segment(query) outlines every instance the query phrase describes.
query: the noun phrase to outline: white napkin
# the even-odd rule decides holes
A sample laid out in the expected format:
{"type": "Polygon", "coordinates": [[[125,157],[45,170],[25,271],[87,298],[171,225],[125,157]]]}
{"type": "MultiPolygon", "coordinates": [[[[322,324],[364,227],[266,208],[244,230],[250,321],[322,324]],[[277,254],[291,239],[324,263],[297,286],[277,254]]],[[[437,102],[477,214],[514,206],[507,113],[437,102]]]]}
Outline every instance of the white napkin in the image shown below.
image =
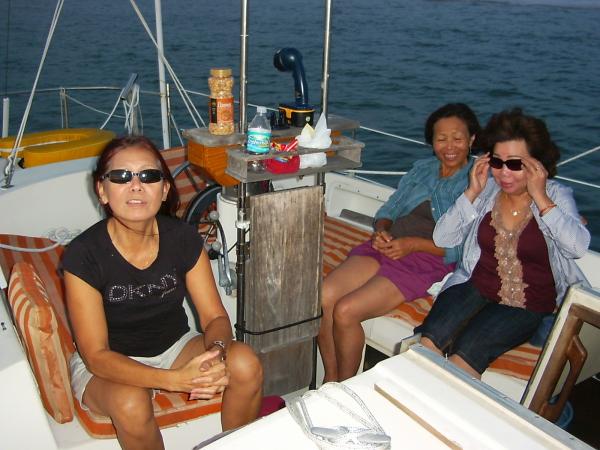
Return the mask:
{"type": "MultiPolygon", "coordinates": [[[[321,114],[314,129],[308,124],[305,125],[300,135],[296,137],[299,145],[308,148],[327,149],[331,146],[331,130],[327,128],[326,118],[321,114]]],[[[322,153],[317,153],[300,155],[300,169],[312,167],[320,167],[325,165],[327,161],[325,153],[321,152],[322,153]]]]}
{"type": "Polygon", "coordinates": [[[300,135],[296,137],[300,146],[308,148],[319,148],[326,149],[331,146],[331,130],[327,128],[326,118],[321,114],[314,129],[308,124],[305,125],[300,135]]]}

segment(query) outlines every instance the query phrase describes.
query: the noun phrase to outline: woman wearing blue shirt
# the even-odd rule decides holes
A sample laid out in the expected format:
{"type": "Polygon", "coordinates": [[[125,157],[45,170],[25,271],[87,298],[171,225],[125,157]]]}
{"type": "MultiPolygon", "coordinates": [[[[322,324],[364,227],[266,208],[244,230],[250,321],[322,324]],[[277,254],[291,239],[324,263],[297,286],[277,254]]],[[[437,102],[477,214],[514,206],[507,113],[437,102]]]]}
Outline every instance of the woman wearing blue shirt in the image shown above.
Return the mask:
{"type": "Polygon", "coordinates": [[[467,186],[471,146],[480,127],[474,112],[464,103],[444,105],[430,115],[425,126],[425,139],[433,147],[434,157],[417,161],[409,172],[402,177],[397,189],[375,215],[374,230],[371,240],[353,249],[346,260],[324,280],[322,295],[322,316],[318,342],[325,369],[324,382],[345,380],[357,373],[365,340],[361,322],[387,313],[401,303],[424,296],[432,283],[439,281],[454,268],[454,264],[459,258],[459,249],[453,246],[442,248],[433,243],[432,234],[436,222],[467,186]]]}
{"type": "Polygon", "coordinates": [[[482,134],[484,147],[489,153],[481,157],[473,164],[468,187],[436,225],[433,237],[436,244],[445,246],[464,242],[462,262],[445,284],[423,324],[414,330],[422,334],[422,345],[450,356],[449,360],[477,379],[498,356],[530,339],[545,318],[551,319],[551,314],[560,304],[569,285],[586,281],[574,260],[584,255],[590,242],[590,234],[580,219],[571,189],[551,179],[556,173],[556,167],[560,154],[542,120],[523,114],[519,108],[493,115],[482,134]]]}

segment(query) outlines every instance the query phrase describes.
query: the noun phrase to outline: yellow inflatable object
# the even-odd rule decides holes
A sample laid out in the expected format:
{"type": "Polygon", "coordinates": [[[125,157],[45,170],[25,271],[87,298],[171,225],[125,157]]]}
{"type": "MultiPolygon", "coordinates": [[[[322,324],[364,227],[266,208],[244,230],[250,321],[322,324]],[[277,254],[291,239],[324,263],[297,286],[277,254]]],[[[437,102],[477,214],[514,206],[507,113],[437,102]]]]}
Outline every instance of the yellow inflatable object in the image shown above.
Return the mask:
{"type": "MultiPolygon", "coordinates": [[[[115,133],[99,129],[83,128],[75,128],[71,129],[61,129],[24,134],[16,157],[23,158],[24,167],[30,167],[74,159],[84,158],[98,155],[110,140],[115,137],[115,133]]],[[[15,142],[15,135],[0,139],[0,156],[6,158],[10,155],[15,142]]]]}

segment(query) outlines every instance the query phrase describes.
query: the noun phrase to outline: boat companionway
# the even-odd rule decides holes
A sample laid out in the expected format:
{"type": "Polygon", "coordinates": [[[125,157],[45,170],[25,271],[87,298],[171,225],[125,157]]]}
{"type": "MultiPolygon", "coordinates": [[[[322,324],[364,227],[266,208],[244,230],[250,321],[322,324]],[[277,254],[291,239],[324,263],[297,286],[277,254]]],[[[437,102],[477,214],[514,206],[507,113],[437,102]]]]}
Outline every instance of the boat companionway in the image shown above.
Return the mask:
{"type": "MultiPolygon", "coordinates": [[[[23,158],[24,167],[31,167],[68,160],[97,156],[107,143],[115,136],[115,132],[92,128],[73,128],[69,129],[60,129],[24,134],[17,154],[17,158],[23,158]]],[[[11,154],[15,141],[15,136],[0,139],[0,156],[6,158],[11,154]]]]}

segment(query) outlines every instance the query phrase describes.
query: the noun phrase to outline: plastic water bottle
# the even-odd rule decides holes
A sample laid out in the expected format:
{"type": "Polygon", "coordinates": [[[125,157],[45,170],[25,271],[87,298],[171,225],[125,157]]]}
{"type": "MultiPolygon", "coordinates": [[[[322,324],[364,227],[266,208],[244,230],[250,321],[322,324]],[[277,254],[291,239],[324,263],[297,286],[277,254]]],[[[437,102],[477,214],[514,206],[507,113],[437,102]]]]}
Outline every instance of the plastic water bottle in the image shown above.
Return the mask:
{"type": "Polygon", "coordinates": [[[270,149],[271,133],[271,129],[269,121],[266,114],[267,111],[265,107],[259,106],[258,105],[256,114],[248,126],[247,139],[247,146],[246,146],[248,153],[255,154],[263,154],[268,153],[270,149]]]}
{"type": "MultiPolygon", "coordinates": [[[[267,111],[265,107],[259,105],[257,108],[256,114],[248,126],[246,148],[247,152],[251,154],[265,154],[270,151],[271,131],[270,123],[266,115],[267,111]]],[[[264,170],[264,165],[262,161],[252,161],[250,164],[250,169],[256,171],[264,170]]]]}

